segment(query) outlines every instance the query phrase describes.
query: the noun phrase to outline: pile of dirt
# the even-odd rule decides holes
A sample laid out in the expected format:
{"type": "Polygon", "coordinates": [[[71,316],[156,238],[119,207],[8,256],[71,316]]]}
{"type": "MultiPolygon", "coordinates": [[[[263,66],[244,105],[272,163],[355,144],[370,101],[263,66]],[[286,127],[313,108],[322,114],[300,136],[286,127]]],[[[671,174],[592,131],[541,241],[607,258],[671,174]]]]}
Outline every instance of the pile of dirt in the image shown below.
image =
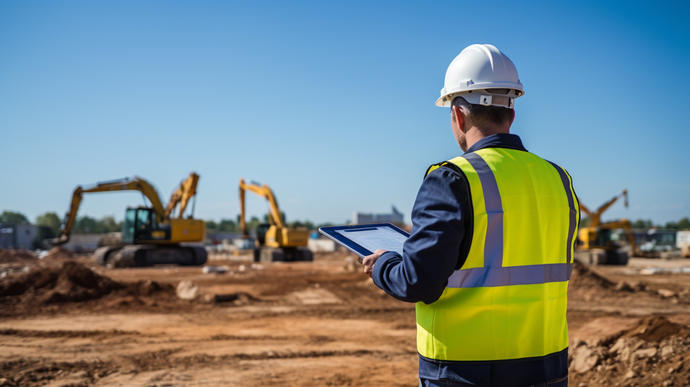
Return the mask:
{"type": "Polygon", "coordinates": [[[675,323],[662,316],[641,318],[636,325],[593,345],[589,345],[582,341],[571,347],[570,365],[571,381],[573,385],[583,382],[589,385],[645,386],[649,385],[670,386],[689,385],[690,378],[690,326],[675,323]]]}
{"type": "MultiPolygon", "coordinates": [[[[626,295],[633,296],[637,293],[649,292],[645,284],[640,282],[632,284],[622,281],[616,282],[600,274],[593,269],[575,259],[569,285],[568,294],[570,299],[576,300],[589,301],[597,299],[612,297],[618,298],[626,295]]],[[[656,292],[652,292],[656,297],[656,292]]]]}
{"type": "Polygon", "coordinates": [[[36,260],[36,256],[32,252],[22,249],[0,249],[0,263],[22,263],[36,260]]]}
{"type": "Polygon", "coordinates": [[[588,288],[609,289],[615,287],[615,283],[609,279],[597,273],[584,264],[577,260],[574,260],[573,269],[569,286],[572,288],[588,288]]]}
{"type": "Polygon", "coordinates": [[[0,315],[32,314],[42,311],[52,311],[64,310],[78,304],[88,304],[90,309],[116,309],[131,306],[156,306],[158,300],[177,302],[172,285],[164,285],[151,281],[141,281],[133,283],[121,283],[99,274],[78,262],[67,261],[60,264],[39,265],[24,273],[5,278],[0,284],[0,315]]]}
{"type": "Polygon", "coordinates": [[[56,246],[52,248],[43,256],[43,259],[70,259],[74,258],[74,253],[66,249],[59,246],[56,246]]]}
{"type": "Polygon", "coordinates": [[[24,302],[29,301],[36,304],[46,304],[64,302],[76,302],[100,298],[113,291],[125,287],[123,285],[96,273],[81,264],[74,262],[66,262],[59,266],[37,267],[27,273],[9,279],[0,284],[0,297],[21,297],[24,302]]]}

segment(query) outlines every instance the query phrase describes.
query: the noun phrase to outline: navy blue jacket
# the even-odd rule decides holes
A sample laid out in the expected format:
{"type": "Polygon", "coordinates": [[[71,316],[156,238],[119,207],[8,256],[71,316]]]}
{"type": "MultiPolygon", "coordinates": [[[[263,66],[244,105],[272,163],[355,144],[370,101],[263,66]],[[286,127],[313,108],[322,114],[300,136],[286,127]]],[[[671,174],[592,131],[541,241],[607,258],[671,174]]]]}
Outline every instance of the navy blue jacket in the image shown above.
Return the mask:
{"type": "MultiPolygon", "coordinates": [[[[464,175],[460,170],[447,167],[440,167],[428,174],[420,187],[412,212],[413,227],[409,238],[404,244],[402,256],[394,252],[386,252],[376,262],[373,268],[372,277],[376,285],[390,295],[402,301],[432,303],[440,297],[446,286],[450,275],[462,266],[467,255],[473,232],[469,185],[464,175]]],[[[567,349],[559,353],[537,358],[480,362],[470,361],[441,361],[425,358],[420,355],[419,374],[421,379],[454,381],[480,385],[529,385],[554,380],[567,376],[567,349]]],[[[510,134],[497,134],[485,138],[474,144],[465,154],[485,148],[496,147],[527,151],[518,136],[510,134]]]]}

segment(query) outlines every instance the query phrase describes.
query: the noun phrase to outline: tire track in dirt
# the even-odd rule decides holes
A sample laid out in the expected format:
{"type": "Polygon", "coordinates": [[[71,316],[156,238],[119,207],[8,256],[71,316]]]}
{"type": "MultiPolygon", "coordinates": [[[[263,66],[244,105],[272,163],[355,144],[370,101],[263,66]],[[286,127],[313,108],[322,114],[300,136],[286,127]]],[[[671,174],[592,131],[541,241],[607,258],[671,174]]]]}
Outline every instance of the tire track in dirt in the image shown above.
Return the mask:
{"type": "Polygon", "coordinates": [[[9,336],[44,338],[80,338],[104,336],[107,337],[111,336],[130,335],[139,335],[140,333],[136,331],[108,330],[35,330],[13,329],[0,329],[0,335],[9,336]]]}
{"type": "Polygon", "coordinates": [[[217,356],[205,354],[198,354],[180,357],[173,356],[185,348],[177,348],[143,352],[107,361],[96,360],[92,361],[56,362],[44,358],[24,359],[0,362],[0,373],[13,376],[4,380],[3,386],[41,385],[68,374],[76,374],[94,384],[100,379],[116,373],[129,374],[137,374],[142,372],[177,369],[186,370],[204,367],[210,367],[243,361],[256,361],[294,359],[338,357],[358,357],[369,356],[379,359],[388,359],[399,356],[411,356],[415,351],[399,351],[393,352],[363,349],[357,350],[291,351],[267,351],[256,353],[241,353],[217,356]]]}

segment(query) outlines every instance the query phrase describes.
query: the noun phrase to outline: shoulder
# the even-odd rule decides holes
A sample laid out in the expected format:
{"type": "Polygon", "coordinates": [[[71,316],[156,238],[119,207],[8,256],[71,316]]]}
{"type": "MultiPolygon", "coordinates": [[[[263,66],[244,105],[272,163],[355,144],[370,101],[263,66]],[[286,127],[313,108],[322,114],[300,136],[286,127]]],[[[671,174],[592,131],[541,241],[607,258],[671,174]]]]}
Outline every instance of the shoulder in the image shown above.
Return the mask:
{"type": "Polygon", "coordinates": [[[468,189],[468,181],[467,177],[461,168],[454,162],[454,159],[433,164],[428,168],[420,189],[420,193],[425,191],[430,197],[455,196],[464,196],[468,189]]]}
{"type": "Polygon", "coordinates": [[[565,168],[560,165],[556,163],[546,159],[541,159],[543,160],[551,165],[557,170],[559,174],[567,176],[568,178],[572,178],[571,177],[569,173],[565,168]]]}
{"type": "Polygon", "coordinates": [[[430,165],[427,169],[425,173],[425,179],[431,176],[439,177],[441,176],[453,179],[458,179],[456,178],[465,179],[465,174],[459,164],[465,159],[461,156],[458,157],[448,160],[440,162],[430,165]]]}

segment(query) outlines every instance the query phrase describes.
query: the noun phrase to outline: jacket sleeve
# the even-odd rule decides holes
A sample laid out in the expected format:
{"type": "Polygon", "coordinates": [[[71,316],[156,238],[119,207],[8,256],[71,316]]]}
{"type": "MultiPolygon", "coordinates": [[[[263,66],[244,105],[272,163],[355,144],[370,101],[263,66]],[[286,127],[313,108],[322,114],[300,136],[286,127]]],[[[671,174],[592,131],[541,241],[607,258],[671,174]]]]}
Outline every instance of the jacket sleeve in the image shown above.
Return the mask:
{"type": "Polygon", "coordinates": [[[372,277],[376,285],[390,295],[402,301],[432,303],[440,297],[446,286],[449,277],[459,265],[459,252],[465,233],[461,216],[473,216],[469,214],[461,214],[462,195],[468,195],[465,176],[447,167],[441,167],[428,174],[420,187],[412,212],[413,229],[410,236],[403,246],[403,255],[393,252],[386,252],[376,261],[372,273],[372,277]]]}

